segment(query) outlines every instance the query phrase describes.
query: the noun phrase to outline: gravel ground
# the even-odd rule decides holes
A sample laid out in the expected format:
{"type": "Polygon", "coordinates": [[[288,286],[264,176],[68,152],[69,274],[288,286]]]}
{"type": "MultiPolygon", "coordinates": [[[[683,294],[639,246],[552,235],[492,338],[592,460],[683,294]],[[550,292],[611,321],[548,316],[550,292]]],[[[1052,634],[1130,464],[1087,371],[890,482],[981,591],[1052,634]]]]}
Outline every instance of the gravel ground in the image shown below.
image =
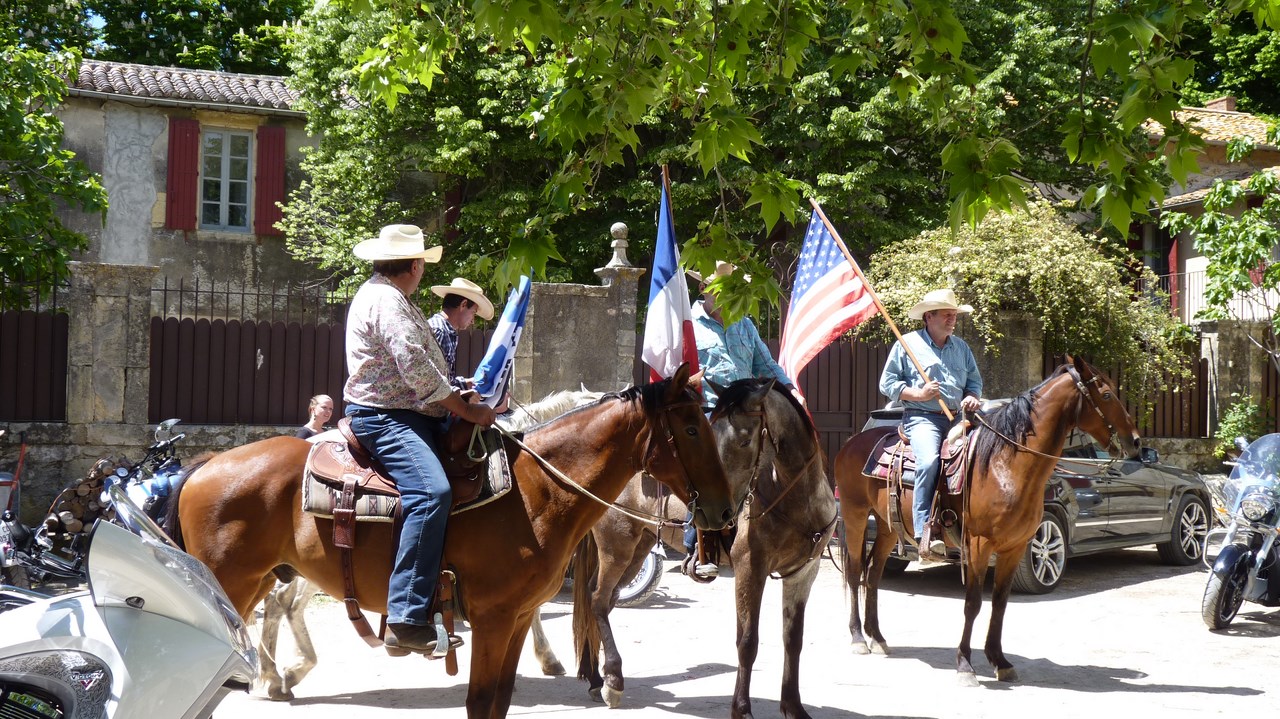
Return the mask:
{"type": "MultiPolygon", "coordinates": [[[[980,651],[990,614],[986,603],[974,629],[974,664],[981,684],[977,689],[957,686],[954,651],[963,626],[962,588],[956,567],[911,568],[881,589],[882,627],[893,651],[889,657],[854,655],[850,649],[847,601],[840,572],[827,560],[811,596],[801,667],[801,694],[813,719],[860,717],[1048,717],[1123,716],[1198,717],[1221,714],[1273,714],[1280,698],[1269,686],[1280,663],[1280,612],[1248,604],[1227,632],[1209,632],[1199,614],[1207,572],[1203,567],[1166,567],[1151,546],[1071,560],[1062,586],[1046,596],[1013,595],[1004,623],[1005,651],[1021,675],[1019,684],[1000,684],[980,651]]],[[[646,607],[615,610],[612,616],[624,662],[627,689],[622,708],[613,711],[588,699],[586,685],[571,676],[543,677],[529,647],[522,659],[511,716],[604,717],[607,712],[634,717],[727,717],[737,669],[731,571],[710,585],[698,585],[676,572],[671,560],[658,591],[646,607]]],[[[296,690],[293,703],[277,703],[245,695],[231,696],[216,715],[244,719],[287,717],[360,719],[429,713],[433,717],[465,717],[467,647],[460,649],[461,672],[447,677],[442,664],[417,657],[391,658],[362,644],[337,603],[320,597],[309,612],[320,663],[296,690]]],[[[776,717],[781,677],[780,584],[772,581],[765,592],[761,648],[753,676],[754,714],[758,717],[776,717]]],[[[571,598],[564,593],[544,608],[544,624],[563,663],[571,665],[571,598]]]]}

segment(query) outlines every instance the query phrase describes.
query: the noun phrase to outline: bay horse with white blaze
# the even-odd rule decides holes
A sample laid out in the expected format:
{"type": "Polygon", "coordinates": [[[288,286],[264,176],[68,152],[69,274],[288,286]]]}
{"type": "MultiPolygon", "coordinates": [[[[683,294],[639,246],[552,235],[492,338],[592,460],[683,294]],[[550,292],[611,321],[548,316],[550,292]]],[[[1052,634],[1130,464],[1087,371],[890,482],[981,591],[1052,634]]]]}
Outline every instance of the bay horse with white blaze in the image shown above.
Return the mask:
{"type": "MultiPolygon", "coordinates": [[[[1042,522],[1044,491],[1070,431],[1078,426],[1114,454],[1128,458],[1139,455],[1139,434],[1112,381],[1083,360],[1072,357],[1048,379],[995,410],[979,414],[973,435],[972,462],[962,495],[953,507],[959,517],[965,585],[964,628],[957,654],[957,669],[962,684],[976,686],[970,647],[973,624],[982,606],[983,585],[993,552],[996,556],[991,615],[984,650],[1000,681],[1017,681],[1017,673],[1002,651],[1002,626],[1013,579],[1027,546],[1042,522]]],[[[844,573],[853,596],[849,626],[856,652],[889,654],[878,620],[878,585],[897,534],[890,518],[890,497],[886,481],[863,474],[869,454],[879,440],[897,427],[881,427],[857,434],[845,443],[835,458],[835,471],[847,544],[844,573]],[[864,538],[870,514],[876,516],[877,534],[870,556],[866,558],[864,538]],[[860,619],[858,589],[865,594],[865,622],[860,619]]],[[[911,492],[902,492],[902,520],[911,532],[911,492]]]]}
{"type": "MultiPolygon", "coordinates": [[[[689,384],[689,370],[682,366],[673,379],[612,394],[527,434],[524,449],[510,454],[515,484],[510,492],[484,506],[450,517],[442,562],[457,574],[459,610],[470,621],[472,654],[466,708],[470,719],[499,719],[508,713],[521,649],[535,610],[558,591],[574,548],[601,515],[635,473],[644,469],[693,503],[695,523],[706,530],[724,527],[735,517],[740,499],[731,495],[709,425],[689,384]],[[581,486],[574,486],[547,468],[549,464],[581,486]]],[[[332,522],[301,510],[301,473],[310,445],[288,436],[243,445],[218,455],[193,471],[178,489],[173,501],[178,523],[170,525],[188,552],[209,566],[241,616],[247,616],[276,583],[275,568],[287,565],[334,597],[344,595],[342,571],[333,542],[332,522]]],[[[389,523],[362,525],[354,553],[356,600],[367,610],[384,614],[395,538],[389,523]]]]}

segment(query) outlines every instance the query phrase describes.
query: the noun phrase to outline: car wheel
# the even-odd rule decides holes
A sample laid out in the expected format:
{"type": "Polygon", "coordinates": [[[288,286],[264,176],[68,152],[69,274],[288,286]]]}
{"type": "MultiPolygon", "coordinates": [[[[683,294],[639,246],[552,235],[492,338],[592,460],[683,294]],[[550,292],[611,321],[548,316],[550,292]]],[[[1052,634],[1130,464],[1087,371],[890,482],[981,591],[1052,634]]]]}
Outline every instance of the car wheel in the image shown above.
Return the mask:
{"type": "Polygon", "coordinates": [[[1175,515],[1170,542],[1157,544],[1158,555],[1164,563],[1172,565],[1190,565],[1199,561],[1203,556],[1205,538],[1208,532],[1210,522],[1207,508],[1203,500],[1193,495],[1188,494],[1183,497],[1175,515]]]}
{"type": "Polygon", "coordinates": [[[617,600],[614,605],[622,607],[634,607],[642,604],[650,598],[658,585],[661,578],[663,567],[663,559],[653,552],[649,552],[636,575],[630,583],[620,586],[617,600]]]}
{"type": "Polygon", "coordinates": [[[1013,578],[1013,589],[1018,592],[1032,594],[1044,594],[1053,590],[1061,582],[1064,572],[1067,552],[1065,533],[1061,522],[1054,514],[1046,513],[1036,533],[1028,543],[1023,557],[1013,578]]]}
{"type": "Polygon", "coordinates": [[[1248,564],[1242,563],[1227,572],[1225,576],[1218,572],[1211,572],[1202,602],[1202,617],[1208,627],[1213,630],[1224,629],[1232,622],[1243,602],[1243,594],[1248,575],[1248,564]]]}

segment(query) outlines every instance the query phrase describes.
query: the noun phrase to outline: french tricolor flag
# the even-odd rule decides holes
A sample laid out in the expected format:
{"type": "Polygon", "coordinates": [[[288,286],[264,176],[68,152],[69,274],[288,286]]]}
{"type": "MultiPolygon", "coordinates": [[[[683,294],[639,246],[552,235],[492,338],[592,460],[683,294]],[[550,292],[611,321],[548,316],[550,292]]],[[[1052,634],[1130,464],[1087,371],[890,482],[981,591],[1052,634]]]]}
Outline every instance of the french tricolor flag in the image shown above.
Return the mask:
{"type": "Polygon", "coordinates": [[[671,377],[682,363],[689,363],[691,372],[696,373],[698,369],[697,350],[693,332],[691,307],[686,277],[681,265],[675,236],[665,171],[664,167],[654,262],[641,356],[650,369],[651,381],[671,377]]]}

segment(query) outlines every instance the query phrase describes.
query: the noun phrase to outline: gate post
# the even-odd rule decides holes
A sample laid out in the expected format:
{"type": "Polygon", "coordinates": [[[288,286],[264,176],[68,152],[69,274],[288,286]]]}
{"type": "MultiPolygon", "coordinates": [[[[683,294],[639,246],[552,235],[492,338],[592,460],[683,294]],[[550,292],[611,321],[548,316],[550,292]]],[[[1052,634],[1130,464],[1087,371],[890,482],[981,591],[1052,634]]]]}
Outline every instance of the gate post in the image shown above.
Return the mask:
{"type": "Polygon", "coordinates": [[[627,227],[617,222],[611,229],[613,256],[606,266],[595,271],[602,280],[602,286],[562,283],[533,283],[525,327],[516,355],[512,396],[515,401],[525,403],[540,399],[553,391],[576,390],[583,386],[595,391],[616,391],[631,385],[635,351],[636,282],[645,269],[632,267],[626,259],[627,227]]]}
{"type": "Polygon", "coordinates": [[[999,311],[997,325],[1004,336],[992,347],[988,347],[977,334],[968,319],[961,319],[956,333],[969,343],[974,353],[984,384],[984,399],[1014,397],[1029,388],[1038,385],[1043,379],[1043,330],[1038,319],[1029,313],[1013,311],[999,311]]]}
{"type": "Polygon", "coordinates": [[[86,443],[90,445],[136,445],[139,440],[138,431],[129,431],[119,442],[111,441],[120,428],[108,428],[103,425],[146,424],[148,408],[150,345],[150,293],[158,267],[80,262],[71,262],[71,288],[68,305],[69,325],[68,350],[68,424],[87,426],[86,443]]]}

